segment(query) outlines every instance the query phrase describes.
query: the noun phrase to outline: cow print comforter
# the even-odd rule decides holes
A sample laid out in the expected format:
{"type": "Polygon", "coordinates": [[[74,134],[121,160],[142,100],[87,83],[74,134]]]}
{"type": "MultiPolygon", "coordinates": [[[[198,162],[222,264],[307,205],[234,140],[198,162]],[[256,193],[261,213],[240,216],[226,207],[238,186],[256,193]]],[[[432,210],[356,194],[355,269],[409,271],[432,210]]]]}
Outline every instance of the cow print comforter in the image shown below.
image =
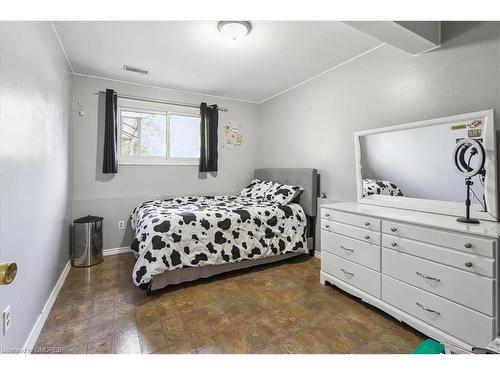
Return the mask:
{"type": "Polygon", "coordinates": [[[366,197],[372,195],[402,196],[404,196],[403,192],[397,185],[390,181],[385,180],[373,179],[363,179],[363,184],[362,189],[363,197],[366,197]]]}
{"type": "Polygon", "coordinates": [[[164,200],[159,200],[146,202],[135,208],[131,218],[132,226],[135,232],[135,238],[131,247],[136,253],[137,259],[133,272],[133,279],[136,285],[145,289],[154,276],[169,270],[181,268],[239,262],[246,259],[257,259],[290,252],[307,252],[306,237],[306,217],[301,206],[297,204],[280,205],[272,202],[236,196],[193,196],[164,200]]]}

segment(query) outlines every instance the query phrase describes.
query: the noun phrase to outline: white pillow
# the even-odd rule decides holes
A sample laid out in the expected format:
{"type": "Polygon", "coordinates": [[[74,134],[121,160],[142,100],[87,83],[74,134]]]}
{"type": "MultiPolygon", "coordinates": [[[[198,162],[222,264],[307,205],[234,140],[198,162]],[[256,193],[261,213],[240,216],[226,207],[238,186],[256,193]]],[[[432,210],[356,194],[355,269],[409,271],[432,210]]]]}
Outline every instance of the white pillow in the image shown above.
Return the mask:
{"type": "Polygon", "coordinates": [[[284,205],[290,203],[298,196],[303,192],[303,188],[298,186],[289,185],[277,183],[274,183],[272,187],[268,189],[265,195],[265,200],[275,202],[279,204],[284,205]]]}
{"type": "Polygon", "coordinates": [[[273,182],[269,181],[262,181],[258,179],[254,179],[250,184],[239,192],[238,195],[242,197],[255,199],[260,200],[264,199],[266,192],[273,186],[273,182]]]}

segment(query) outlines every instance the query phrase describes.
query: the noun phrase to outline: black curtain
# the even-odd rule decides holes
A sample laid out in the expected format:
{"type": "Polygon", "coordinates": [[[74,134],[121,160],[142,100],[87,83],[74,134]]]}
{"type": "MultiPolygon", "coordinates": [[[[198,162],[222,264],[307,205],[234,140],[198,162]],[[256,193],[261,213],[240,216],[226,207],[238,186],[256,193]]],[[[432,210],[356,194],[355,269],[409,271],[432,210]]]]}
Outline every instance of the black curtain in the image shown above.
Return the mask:
{"type": "Polygon", "coordinates": [[[218,110],[217,105],[213,105],[209,106],[205,103],[201,103],[200,108],[200,128],[201,144],[200,153],[199,172],[214,172],[218,171],[218,110]]]}
{"type": "Polygon", "coordinates": [[[106,89],[105,112],[105,125],[104,144],[103,167],[103,173],[105,174],[118,172],[117,149],[117,98],[116,92],[110,89],[106,89]]]}

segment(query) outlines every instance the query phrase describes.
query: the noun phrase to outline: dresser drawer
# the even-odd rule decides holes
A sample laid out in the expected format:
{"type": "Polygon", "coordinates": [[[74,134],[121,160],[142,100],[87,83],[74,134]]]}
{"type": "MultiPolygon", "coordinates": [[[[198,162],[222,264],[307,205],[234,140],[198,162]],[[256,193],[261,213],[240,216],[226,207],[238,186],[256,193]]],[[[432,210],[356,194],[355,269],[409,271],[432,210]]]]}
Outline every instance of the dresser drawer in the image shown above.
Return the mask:
{"type": "Polygon", "coordinates": [[[473,346],[484,346],[490,343],[496,336],[494,333],[494,319],[427,292],[393,279],[384,275],[382,277],[382,300],[426,323],[435,327],[473,346]]]}
{"type": "Polygon", "coordinates": [[[321,229],[329,231],[333,231],[332,222],[326,219],[321,219],[321,229]]]}
{"type": "Polygon", "coordinates": [[[473,254],[449,249],[426,243],[416,241],[383,233],[382,236],[382,246],[409,254],[414,255],[461,269],[465,271],[493,278],[495,277],[495,264],[494,259],[473,254]]]}
{"type": "Polygon", "coordinates": [[[494,280],[481,276],[476,275],[440,264],[388,249],[383,249],[382,254],[382,269],[384,274],[418,287],[427,291],[446,298],[470,308],[491,316],[494,316],[494,303],[493,298],[494,280]]]}
{"type": "Polygon", "coordinates": [[[455,233],[431,229],[388,221],[382,221],[382,232],[402,237],[447,247],[475,254],[489,257],[493,257],[494,253],[494,247],[495,241],[481,238],[467,236],[455,233]]]}
{"type": "Polygon", "coordinates": [[[366,229],[374,231],[380,232],[381,228],[381,220],[376,218],[365,216],[347,213],[339,211],[332,211],[331,214],[330,219],[334,221],[366,229]]]}
{"type": "Polygon", "coordinates": [[[333,210],[330,210],[322,208],[321,211],[321,218],[324,219],[331,220],[333,215],[333,210]]]}
{"type": "Polygon", "coordinates": [[[331,230],[335,233],[350,237],[359,240],[370,243],[370,244],[379,245],[381,244],[381,234],[380,232],[368,230],[353,226],[335,222],[331,222],[331,226],[330,230],[331,230]]]}
{"type": "Polygon", "coordinates": [[[327,252],[321,252],[321,270],[326,273],[359,289],[380,299],[380,274],[367,268],[327,252]]]}
{"type": "Polygon", "coordinates": [[[374,245],[347,237],[334,233],[322,231],[321,238],[321,251],[329,252],[341,257],[370,268],[376,271],[380,271],[380,246],[374,245]]]}

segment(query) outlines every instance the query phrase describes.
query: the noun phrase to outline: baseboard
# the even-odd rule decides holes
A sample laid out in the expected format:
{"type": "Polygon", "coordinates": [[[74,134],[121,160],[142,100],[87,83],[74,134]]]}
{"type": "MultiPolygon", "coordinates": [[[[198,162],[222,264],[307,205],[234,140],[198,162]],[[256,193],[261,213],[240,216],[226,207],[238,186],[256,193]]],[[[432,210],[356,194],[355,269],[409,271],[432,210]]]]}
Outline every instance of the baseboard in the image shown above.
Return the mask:
{"type": "Polygon", "coordinates": [[[54,303],[62,287],[71,268],[71,264],[69,260],[63,270],[59,278],[47,300],[40,315],[38,317],[23,347],[23,353],[31,353],[37,341],[41,331],[53,306],[54,303]]]}
{"type": "Polygon", "coordinates": [[[321,254],[320,251],[315,251],[314,256],[317,258],[321,258],[321,254]]]}
{"type": "Polygon", "coordinates": [[[127,253],[133,251],[128,247],[120,247],[118,248],[112,248],[103,250],[103,256],[107,256],[120,254],[127,253]]]}

